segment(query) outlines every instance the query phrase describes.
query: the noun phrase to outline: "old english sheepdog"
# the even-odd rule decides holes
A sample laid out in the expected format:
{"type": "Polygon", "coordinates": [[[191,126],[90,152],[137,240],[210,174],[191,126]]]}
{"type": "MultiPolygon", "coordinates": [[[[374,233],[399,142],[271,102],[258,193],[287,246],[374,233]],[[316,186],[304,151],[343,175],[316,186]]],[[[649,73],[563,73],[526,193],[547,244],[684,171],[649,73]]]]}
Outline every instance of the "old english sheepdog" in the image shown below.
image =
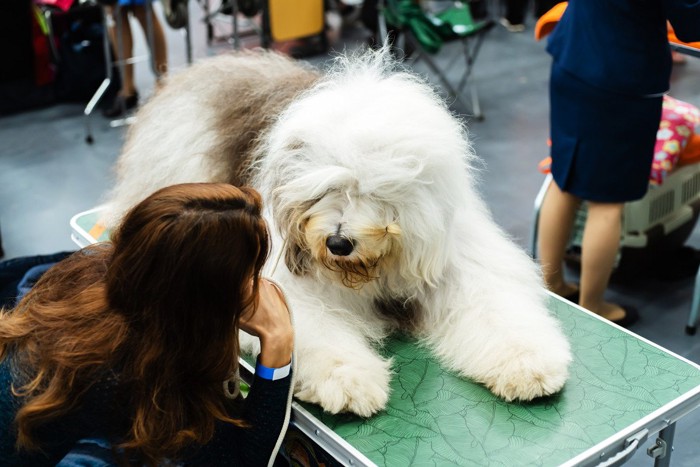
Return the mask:
{"type": "Polygon", "coordinates": [[[398,67],[384,50],[339,58],[327,74],[273,53],[253,52],[210,57],[169,78],[163,88],[139,110],[116,166],[117,183],[108,196],[108,217],[113,225],[127,209],[158,188],[175,183],[205,181],[253,185],[263,194],[272,231],[279,235],[272,257],[281,259],[272,276],[284,287],[295,316],[297,362],[296,397],[321,405],[328,412],[350,411],[366,417],[382,409],[388,401],[393,362],[376,351],[389,334],[398,330],[414,335],[418,344],[428,347],[445,367],[486,387],[507,401],[528,400],[560,391],[567,379],[571,348],[556,319],[548,313],[546,293],[536,264],[497,227],[474,185],[474,157],[463,122],[453,116],[433,88],[417,76],[398,67]]]}

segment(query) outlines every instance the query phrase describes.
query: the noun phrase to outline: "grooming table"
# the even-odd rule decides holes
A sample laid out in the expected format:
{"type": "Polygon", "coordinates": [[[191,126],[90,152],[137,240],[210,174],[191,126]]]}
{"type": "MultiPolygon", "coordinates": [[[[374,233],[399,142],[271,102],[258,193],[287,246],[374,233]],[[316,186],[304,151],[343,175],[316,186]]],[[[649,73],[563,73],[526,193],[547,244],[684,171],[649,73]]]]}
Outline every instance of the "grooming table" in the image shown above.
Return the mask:
{"type": "MultiPolygon", "coordinates": [[[[700,367],[693,363],[554,295],[550,295],[549,307],[558,318],[571,342],[574,356],[569,381],[559,394],[529,403],[505,403],[480,385],[461,379],[442,369],[429,353],[406,337],[396,336],[388,341],[384,354],[393,356],[395,373],[391,386],[391,395],[386,410],[367,420],[348,414],[329,415],[313,404],[294,402],[291,423],[282,453],[303,465],[466,465],[617,465],[627,460],[646,439],[659,433],[656,443],[650,450],[657,466],[668,466],[676,421],[700,406],[700,367]]],[[[98,224],[99,212],[98,208],[75,215],[71,221],[73,240],[80,246],[106,240],[108,233],[98,224]]]]}

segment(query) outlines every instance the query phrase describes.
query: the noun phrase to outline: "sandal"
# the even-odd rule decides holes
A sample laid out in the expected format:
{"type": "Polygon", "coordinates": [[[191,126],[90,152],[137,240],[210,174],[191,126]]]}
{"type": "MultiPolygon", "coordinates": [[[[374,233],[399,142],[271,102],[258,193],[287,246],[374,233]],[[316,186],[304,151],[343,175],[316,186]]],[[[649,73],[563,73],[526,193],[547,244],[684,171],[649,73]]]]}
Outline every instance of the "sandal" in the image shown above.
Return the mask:
{"type": "Polygon", "coordinates": [[[562,295],[561,297],[575,304],[578,304],[580,297],[580,292],[581,291],[577,290],[576,291],[571,293],[567,295],[562,295]]]}
{"type": "Polygon", "coordinates": [[[613,323],[626,328],[630,326],[638,321],[640,317],[638,311],[634,307],[627,305],[626,306],[620,305],[625,313],[624,317],[617,320],[608,320],[613,323]]]}

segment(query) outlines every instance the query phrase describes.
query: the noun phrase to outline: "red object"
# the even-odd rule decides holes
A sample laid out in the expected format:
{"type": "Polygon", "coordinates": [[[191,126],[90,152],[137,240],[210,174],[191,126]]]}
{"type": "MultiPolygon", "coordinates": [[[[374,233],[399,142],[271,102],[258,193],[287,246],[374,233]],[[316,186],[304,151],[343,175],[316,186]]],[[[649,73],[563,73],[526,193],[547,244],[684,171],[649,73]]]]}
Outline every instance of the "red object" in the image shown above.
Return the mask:
{"type": "MultiPolygon", "coordinates": [[[[53,82],[55,78],[55,67],[53,63],[49,42],[50,38],[45,33],[39,22],[37,15],[37,11],[33,10],[31,16],[32,44],[34,55],[34,76],[36,85],[41,86],[49,84],[53,82]]],[[[32,8],[38,9],[37,6],[32,8]]]]}
{"type": "Polygon", "coordinates": [[[65,12],[69,10],[74,2],[74,0],[35,0],[34,3],[40,5],[44,5],[56,7],[60,9],[65,12]]]}

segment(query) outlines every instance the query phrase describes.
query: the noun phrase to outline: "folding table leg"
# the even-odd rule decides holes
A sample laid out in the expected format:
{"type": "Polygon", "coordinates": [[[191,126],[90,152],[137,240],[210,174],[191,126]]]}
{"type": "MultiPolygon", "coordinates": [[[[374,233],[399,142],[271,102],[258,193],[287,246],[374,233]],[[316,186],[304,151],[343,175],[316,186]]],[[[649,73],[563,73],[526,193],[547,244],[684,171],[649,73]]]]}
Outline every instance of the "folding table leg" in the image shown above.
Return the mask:
{"type": "Polygon", "coordinates": [[[89,101],[84,110],[86,130],[86,135],[85,140],[88,144],[92,144],[94,141],[91,125],[91,116],[96,106],[100,101],[111,83],[112,79],[112,71],[111,48],[109,39],[107,17],[105,13],[104,7],[100,7],[102,17],[103,35],[103,45],[105,60],[106,76],[95,93],[89,101]]]}
{"type": "Polygon", "coordinates": [[[696,274],[694,290],[692,302],[690,315],[686,327],[686,334],[693,335],[696,333],[696,327],[698,319],[698,315],[700,311],[700,267],[696,274]]]}
{"type": "Polygon", "coordinates": [[[647,450],[647,453],[654,458],[654,467],[669,467],[673,448],[673,443],[675,432],[676,423],[674,422],[659,432],[655,445],[647,450]]]}

